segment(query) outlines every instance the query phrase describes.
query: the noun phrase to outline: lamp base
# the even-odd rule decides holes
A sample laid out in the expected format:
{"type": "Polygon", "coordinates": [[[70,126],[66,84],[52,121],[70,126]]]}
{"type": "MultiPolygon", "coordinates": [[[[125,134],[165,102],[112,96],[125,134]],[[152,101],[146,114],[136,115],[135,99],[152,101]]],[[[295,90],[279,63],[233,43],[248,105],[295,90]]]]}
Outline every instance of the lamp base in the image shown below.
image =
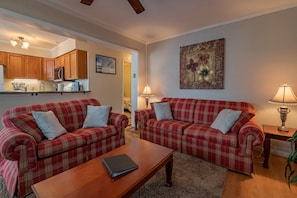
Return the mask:
{"type": "Polygon", "coordinates": [[[287,115],[290,111],[287,106],[281,106],[278,110],[279,114],[280,112],[280,116],[282,123],[280,127],[278,127],[279,132],[280,131],[287,132],[289,131],[288,128],[285,127],[285,122],[287,118],[287,115]]]}
{"type": "Polygon", "coordinates": [[[290,130],[288,128],[284,126],[280,126],[279,128],[278,126],[278,131],[287,132],[290,130]]]}

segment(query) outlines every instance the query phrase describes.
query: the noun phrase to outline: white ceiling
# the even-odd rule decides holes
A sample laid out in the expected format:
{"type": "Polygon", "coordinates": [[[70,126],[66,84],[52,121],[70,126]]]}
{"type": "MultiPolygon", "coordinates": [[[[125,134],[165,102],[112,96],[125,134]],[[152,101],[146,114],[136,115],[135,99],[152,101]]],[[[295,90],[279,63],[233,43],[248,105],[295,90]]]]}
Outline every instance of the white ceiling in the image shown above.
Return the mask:
{"type": "MultiPolygon", "coordinates": [[[[58,9],[69,14],[84,18],[91,22],[99,25],[128,37],[144,43],[150,43],[170,38],[187,33],[231,22],[297,6],[297,0],[140,0],[145,9],[144,13],[136,14],[130,5],[127,0],[95,0],[91,6],[87,6],[80,3],[80,0],[39,0],[39,2],[53,8],[58,9]]],[[[22,36],[31,43],[32,46],[37,45],[44,48],[51,48],[67,38],[41,31],[18,25],[2,18],[0,14],[1,31],[0,36],[0,40],[7,40],[13,37],[22,36]]]]}

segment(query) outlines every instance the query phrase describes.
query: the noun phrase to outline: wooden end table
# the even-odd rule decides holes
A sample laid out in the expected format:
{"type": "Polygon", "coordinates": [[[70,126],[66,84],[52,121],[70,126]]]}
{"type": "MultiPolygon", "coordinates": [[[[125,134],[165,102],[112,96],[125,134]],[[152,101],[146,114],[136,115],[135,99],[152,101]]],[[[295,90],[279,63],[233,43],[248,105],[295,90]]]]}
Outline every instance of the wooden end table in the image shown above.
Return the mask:
{"type": "MultiPolygon", "coordinates": [[[[290,127],[288,132],[285,132],[279,131],[277,126],[265,125],[263,125],[263,130],[265,135],[264,148],[264,160],[263,167],[265,168],[269,168],[268,164],[270,152],[270,149],[271,139],[281,140],[285,141],[289,141],[287,140],[292,137],[296,130],[297,129],[291,128],[290,127]]],[[[295,150],[297,147],[297,141],[295,144],[295,150]]]]}

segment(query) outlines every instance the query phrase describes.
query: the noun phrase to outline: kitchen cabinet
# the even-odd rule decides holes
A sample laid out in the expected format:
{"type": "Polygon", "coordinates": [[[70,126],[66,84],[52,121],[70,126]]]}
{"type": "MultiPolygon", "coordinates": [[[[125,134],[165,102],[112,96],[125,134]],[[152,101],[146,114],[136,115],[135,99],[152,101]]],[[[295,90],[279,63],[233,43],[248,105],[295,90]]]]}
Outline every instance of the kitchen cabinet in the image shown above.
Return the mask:
{"type": "Polygon", "coordinates": [[[89,78],[88,77],[87,70],[87,52],[82,50],[74,50],[64,55],[65,61],[65,66],[64,70],[65,78],[66,80],[85,79],[89,78]]]}
{"type": "Polygon", "coordinates": [[[25,66],[24,68],[25,62],[25,56],[20,54],[8,53],[7,56],[7,66],[6,77],[9,78],[21,78],[25,77],[25,66]]]}
{"type": "Polygon", "coordinates": [[[65,65],[65,55],[61,55],[63,56],[60,56],[56,58],[55,59],[55,68],[62,67],[66,66],[65,65]]]}
{"type": "Polygon", "coordinates": [[[18,78],[38,79],[41,79],[41,69],[42,59],[41,57],[29,56],[20,54],[8,53],[7,54],[7,68],[6,77],[11,79],[18,78]]]}
{"type": "Polygon", "coordinates": [[[42,59],[41,57],[29,56],[25,56],[25,74],[24,78],[33,79],[39,79],[40,81],[41,77],[42,61],[42,59]]]}
{"type": "Polygon", "coordinates": [[[7,65],[7,52],[0,52],[0,65],[7,65]]]}
{"type": "Polygon", "coordinates": [[[70,53],[66,53],[65,55],[64,53],[64,64],[65,62],[64,67],[64,76],[65,80],[67,80],[71,79],[71,73],[70,58],[70,53]]]}
{"type": "Polygon", "coordinates": [[[44,80],[54,80],[54,75],[55,63],[55,59],[49,58],[43,58],[42,75],[41,79],[44,80]]]}

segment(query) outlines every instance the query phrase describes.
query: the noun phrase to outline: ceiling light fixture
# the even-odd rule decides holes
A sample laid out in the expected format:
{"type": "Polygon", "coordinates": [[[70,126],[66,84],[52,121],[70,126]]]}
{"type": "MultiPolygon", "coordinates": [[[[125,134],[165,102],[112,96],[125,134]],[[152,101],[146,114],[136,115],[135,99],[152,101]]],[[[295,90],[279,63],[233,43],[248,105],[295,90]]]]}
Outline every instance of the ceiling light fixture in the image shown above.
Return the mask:
{"type": "Polygon", "coordinates": [[[18,44],[22,47],[21,48],[25,49],[29,49],[28,48],[30,44],[28,42],[24,41],[24,37],[20,37],[20,36],[16,39],[11,39],[10,42],[13,47],[17,46],[18,44]]]}

